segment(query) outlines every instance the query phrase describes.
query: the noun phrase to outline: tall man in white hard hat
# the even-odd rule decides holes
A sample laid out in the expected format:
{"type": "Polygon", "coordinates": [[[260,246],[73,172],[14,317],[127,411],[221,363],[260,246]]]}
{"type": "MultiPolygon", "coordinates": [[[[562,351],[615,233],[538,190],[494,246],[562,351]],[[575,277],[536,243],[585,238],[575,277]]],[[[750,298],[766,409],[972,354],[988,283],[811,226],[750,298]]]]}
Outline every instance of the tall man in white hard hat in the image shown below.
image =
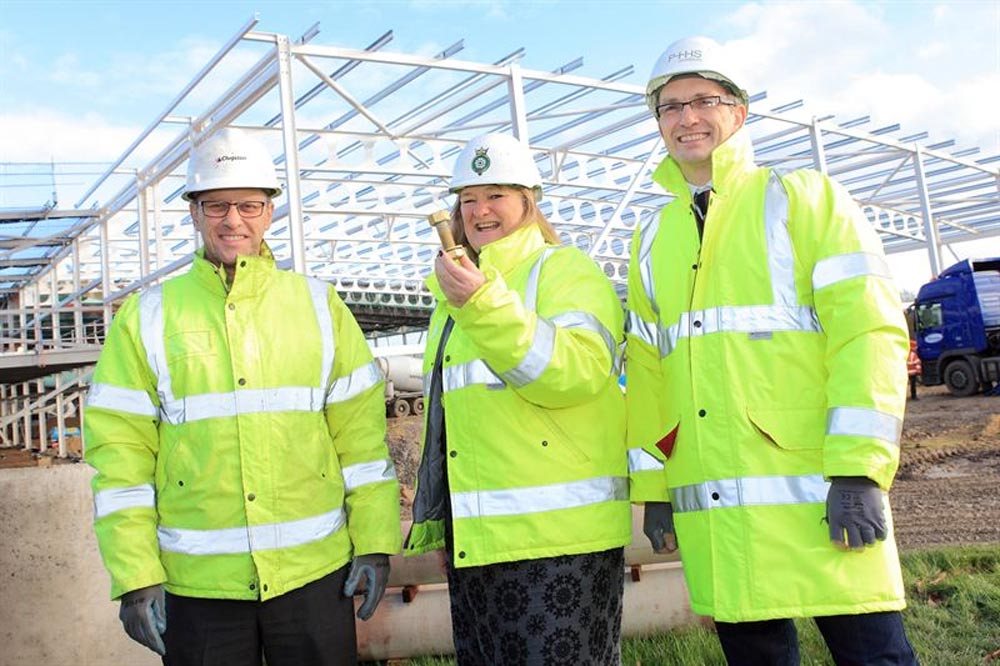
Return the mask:
{"type": "Polygon", "coordinates": [[[355,320],[330,284],[278,269],[264,239],[280,190],[272,161],[263,145],[238,129],[223,129],[196,147],[190,157],[185,198],[203,242],[190,271],[128,298],[116,314],[94,375],[85,415],[86,459],[98,471],[93,480],[96,532],[115,598],[121,598],[120,617],[129,636],[163,656],[164,664],[260,665],[263,655],[269,666],[354,664],[357,660],[352,595],[362,586],[366,592],[357,617],[368,619],[381,599],[388,576],[388,555],[401,547],[397,478],[386,446],[383,379],[355,320]]]}
{"type": "Polygon", "coordinates": [[[648,101],[669,154],[652,175],[674,198],[659,216],[635,230],[629,273],[626,379],[632,501],[645,503],[644,531],[657,551],[680,549],[693,611],[713,617],[729,664],[787,665],[800,663],[794,617],[814,617],[837,664],[916,664],[901,621],[904,591],[886,495],[897,467],[906,385],[907,328],[878,237],[845,190],[819,172],[804,169],[781,175],[756,165],[746,127],[748,96],[731,78],[720,45],[697,36],[673,43],[654,66],[647,88],[648,101]]]}

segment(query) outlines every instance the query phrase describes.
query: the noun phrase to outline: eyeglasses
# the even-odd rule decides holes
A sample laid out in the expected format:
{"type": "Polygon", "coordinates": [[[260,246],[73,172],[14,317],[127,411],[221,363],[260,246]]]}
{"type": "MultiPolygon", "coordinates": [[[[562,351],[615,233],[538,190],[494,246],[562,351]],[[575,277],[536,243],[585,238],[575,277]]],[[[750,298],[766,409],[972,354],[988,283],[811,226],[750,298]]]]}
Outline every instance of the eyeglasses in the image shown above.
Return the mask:
{"type": "Polygon", "coordinates": [[[204,215],[209,218],[223,218],[229,215],[230,206],[235,206],[239,215],[244,218],[255,218],[261,216],[263,212],[267,202],[255,201],[241,201],[237,202],[217,201],[200,201],[199,205],[204,215]]]}
{"type": "Polygon", "coordinates": [[[679,116],[683,113],[684,107],[690,105],[693,110],[698,111],[704,111],[716,108],[720,105],[731,106],[737,106],[737,102],[729,100],[723,100],[721,96],[705,96],[682,102],[670,102],[662,104],[656,106],[657,118],[675,118],[679,116]]]}

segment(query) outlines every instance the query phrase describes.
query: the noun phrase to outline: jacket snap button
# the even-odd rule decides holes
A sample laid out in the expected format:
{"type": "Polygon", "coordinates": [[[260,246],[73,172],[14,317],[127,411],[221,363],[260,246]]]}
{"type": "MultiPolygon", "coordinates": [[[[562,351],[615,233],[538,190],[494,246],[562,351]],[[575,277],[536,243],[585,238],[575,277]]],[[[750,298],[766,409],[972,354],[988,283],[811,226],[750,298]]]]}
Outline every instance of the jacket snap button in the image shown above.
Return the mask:
{"type": "MultiPolygon", "coordinates": [[[[246,266],[246,262],[245,260],[240,262],[240,267],[244,267],[246,266]]],[[[266,585],[265,588],[266,590],[266,585]]]]}
{"type": "Polygon", "coordinates": [[[460,559],[464,559],[466,556],[466,555],[465,551],[461,551],[457,554],[460,559]]]}
{"type": "Polygon", "coordinates": [[[453,450],[449,452],[449,454],[451,458],[454,458],[458,456],[457,451],[453,450]]]}
{"type": "Polygon", "coordinates": [[[702,324],[700,320],[697,320],[693,322],[693,326],[696,328],[700,328],[702,324]]]}
{"type": "Polygon", "coordinates": [[[252,582],[249,586],[250,591],[251,590],[255,590],[256,588],[255,584],[253,583],[252,582]]]}
{"type": "Polygon", "coordinates": [[[703,417],[707,414],[706,410],[702,409],[700,409],[698,413],[699,417],[703,417]]]}
{"type": "Polygon", "coordinates": [[[718,492],[713,492],[711,495],[712,499],[714,500],[718,500],[719,498],[720,497],[718,492]]]}
{"type": "Polygon", "coordinates": [[[269,585],[265,584],[263,586],[263,591],[266,592],[268,591],[268,586],[269,585]]]}
{"type": "Polygon", "coordinates": [[[244,378],[239,378],[238,383],[240,386],[244,386],[246,383],[246,379],[244,378]]]}
{"type": "Polygon", "coordinates": [[[255,494],[253,493],[249,493],[247,496],[248,501],[254,501],[256,498],[255,494]]]}
{"type": "Polygon", "coordinates": [[[234,303],[229,303],[228,305],[228,309],[232,311],[233,309],[234,311],[236,307],[234,303]]]}
{"type": "Polygon", "coordinates": [[[450,360],[450,355],[445,355],[444,360],[445,362],[449,362],[450,360]]]}
{"type": "Polygon", "coordinates": [[[541,443],[541,444],[543,447],[547,447],[548,445],[548,444],[547,440],[543,440],[541,443]]]}

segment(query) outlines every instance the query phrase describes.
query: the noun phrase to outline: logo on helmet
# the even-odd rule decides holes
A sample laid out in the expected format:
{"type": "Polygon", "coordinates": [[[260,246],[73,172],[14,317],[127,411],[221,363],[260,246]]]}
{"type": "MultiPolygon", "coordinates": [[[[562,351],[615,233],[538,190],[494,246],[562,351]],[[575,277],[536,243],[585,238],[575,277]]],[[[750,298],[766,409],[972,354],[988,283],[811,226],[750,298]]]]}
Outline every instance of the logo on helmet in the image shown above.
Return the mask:
{"type": "Polygon", "coordinates": [[[491,167],[491,161],[487,154],[489,148],[476,148],[476,154],[471,163],[471,168],[477,175],[481,175],[491,167]]]}
{"type": "Polygon", "coordinates": [[[223,155],[216,158],[216,163],[219,164],[229,161],[243,161],[247,160],[247,157],[243,155],[223,155]]]}
{"type": "Polygon", "coordinates": [[[668,56],[668,61],[676,61],[681,62],[693,60],[702,60],[702,51],[699,49],[692,49],[690,50],[684,50],[672,53],[668,56]]]}

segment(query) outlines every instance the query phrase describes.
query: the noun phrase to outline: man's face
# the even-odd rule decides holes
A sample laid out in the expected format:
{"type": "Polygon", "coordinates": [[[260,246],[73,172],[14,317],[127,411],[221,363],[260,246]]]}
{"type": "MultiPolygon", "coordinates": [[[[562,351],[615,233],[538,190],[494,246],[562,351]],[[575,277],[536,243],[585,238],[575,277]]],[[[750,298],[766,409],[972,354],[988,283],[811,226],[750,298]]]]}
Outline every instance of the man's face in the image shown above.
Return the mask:
{"type": "Polygon", "coordinates": [[[238,255],[259,255],[264,235],[271,224],[274,205],[261,189],[224,189],[203,192],[190,205],[190,213],[201,235],[205,249],[205,258],[213,263],[232,268],[238,255]],[[243,204],[244,211],[241,215],[238,205],[230,205],[225,215],[219,216],[217,210],[213,215],[212,208],[221,208],[223,203],[243,204]],[[263,205],[259,215],[254,216],[255,208],[261,208],[254,203],[263,205]]]}
{"type": "Polygon", "coordinates": [[[691,104],[685,105],[676,113],[661,113],[658,122],[660,132],[669,153],[678,164],[689,182],[700,186],[712,178],[711,157],[714,150],[740,128],[746,119],[747,110],[744,104],[731,105],[725,103],[739,101],[719,83],[698,77],[673,79],[659,90],[658,105],[684,102],[717,95],[723,102],[712,108],[697,109],[691,104]]]}

